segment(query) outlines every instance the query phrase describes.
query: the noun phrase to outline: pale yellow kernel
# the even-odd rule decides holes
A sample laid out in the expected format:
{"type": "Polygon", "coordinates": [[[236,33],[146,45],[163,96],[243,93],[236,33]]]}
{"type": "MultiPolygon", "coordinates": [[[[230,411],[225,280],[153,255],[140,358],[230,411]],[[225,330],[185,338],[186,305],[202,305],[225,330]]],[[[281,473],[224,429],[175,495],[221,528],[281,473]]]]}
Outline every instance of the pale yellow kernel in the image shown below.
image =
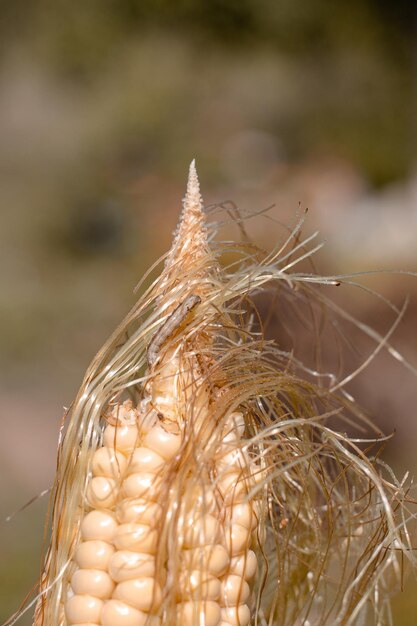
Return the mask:
{"type": "Polygon", "coordinates": [[[107,570],[108,568],[110,558],[116,549],[108,542],[95,540],[82,542],[77,546],[74,557],[74,561],[80,568],[89,569],[107,570]]]}
{"type": "Polygon", "coordinates": [[[160,489],[162,481],[161,477],[152,473],[145,472],[141,473],[133,473],[124,480],[122,486],[122,492],[125,497],[130,498],[140,498],[144,496],[148,499],[157,501],[160,496],[160,489]]]}
{"type": "Polygon", "coordinates": [[[217,626],[220,619],[220,608],[217,602],[209,601],[202,602],[196,601],[190,601],[177,604],[177,617],[178,623],[182,626],[217,626]]]}
{"type": "Polygon", "coordinates": [[[257,524],[257,518],[253,510],[251,503],[247,502],[240,502],[232,505],[226,509],[225,518],[225,522],[227,526],[230,522],[234,523],[238,523],[243,526],[251,530],[255,528],[257,524]]]}
{"type": "Polygon", "coordinates": [[[74,593],[79,595],[84,594],[90,595],[102,599],[106,599],[110,597],[115,586],[110,576],[105,572],[101,570],[89,569],[78,569],[73,575],[71,579],[71,585],[74,593]]]}
{"type": "MultiPolygon", "coordinates": [[[[164,415],[164,417],[174,422],[178,419],[177,406],[173,399],[175,392],[174,386],[172,383],[163,385],[162,380],[158,388],[154,387],[152,394],[152,401],[158,412],[164,415]]],[[[163,376],[171,376],[164,371],[163,376]]]]}
{"type": "Polygon", "coordinates": [[[102,626],[148,626],[149,622],[147,620],[148,614],[137,609],[117,599],[112,599],[105,602],[101,614],[101,622],[102,626]]]}
{"type": "Polygon", "coordinates": [[[119,479],[123,475],[126,469],[127,463],[126,457],[119,451],[111,447],[105,446],[98,448],[94,454],[92,461],[92,471],[95,476],[102,476],[119,479]]]}
{"type": "Polygon", "coordinates": [[[109,425],[105,428],[103,440],[104,445],[110,448],[114,448],[125,454],[131,453],[138,444],[139,442],[139,436],[137,427],[128,425],[119,425],[115,426],[109,425]]]}
{"type": "Polygon", "coordinates": [[[248,600],[250,593],[249,585],[239,576],[233,574],[228,576],[222,581],[221,588],[220,604],[222,607],[235,606],[239,604],[243,604],[248,600]]]}
{"type": "Polygon", "coordinates": [[[249,551],[237,556],[233,557],[231,561],[230,568],[230,573],[233,574],[244,577],[246,580],[250,580],[254,576],[256,572],[258,567],[256,554],[251,550],[249,551]]]}
{"type": "Polygon", "coordinates": [[[189,496],[189,500],[193,503],[193,510],[197,512],[208,513],[212,513],[217,507],[216,501],[212,487],[207,485],[205,488],[199,486],[194,488],[190,494],[187,493],[187,496],[189,496]]]}
{"type": "Polygon", "coordinates": [[[217,485],[218,490],[223,499],[225,505],[228,506],[246,501],[248,489],[248,482],[244,477],[240,471],[238,472],[230,473],[220,476],[217,485]]]}
{"type": "Polygon", "coordinates": [[[134,607],[143,611],[157,610],[161,602],[162,593],[159,585],[155,582],[154,578],[148,577],[127,580],[118,584],[114,592],[113,597],[122,601],[134,607]]]}
{"type": "Polygon", "coordinates": [[[130,499],[122,501],[116,508],[116,516],[119,523],[126,523],[131,522],[144,523],[153,526],[157,524],[161,517],[163,509],[158,503],[143,499],[130,499]]]}
{"type": "Polygon", "coordinates": [[[173,458],[179,450],[181,445],[181,436],[170,433],[165,430],[160,426],[156,425],[148,432],[144,439],[145,445],[156,452],[162,457],[167,460],[173,458]]]}
{"type": "Polygon", "coordinates": [[[239,606],[222,608],[221,611],[221,620],[233,626],[248,626],[250,621],[250,612],[249,608],[245,603],[239,606]]]}
{"type": "Polygon", "coordinates": [[[184,536],[184,548],[190,548],[199,546],[212,545],[216,544],[220,535],[220,524],[217,518],[210,514],[206,514],[201,516],[195,520],[190,520],[188,527],[186,529],[184,536]]]}
{"type": "Polygon", "coordinates": [[[249,549],[251,541],[251,534],[249,530],[239,524],[232,524],[225,532],[225,540],[226,546],[231,556],[235,556],[240,554],[249,549]]]}
{"type": "Polygon", "coordinates": [[[69,624],[79,624],[87,622],[100,623],[100,617],[103,605],[103,601],[96,597],[88,595],[74,595],[66,601],[65,608],[65,614],[69,624]]]}
{"type": "Polygon", "coordinates": [[[113,538],[118,525],[113,515],[106,511],[90,511],[84,518],[81,524],[81,535],[84,540],[101,540],[107,542],[111,542],[113,538]]]}
{"type": "Polygon", "coordinates": [[[142,436],[149,432],[158,422],[158,415],[156,411],[150,406],[149,399],[143,399],[138,406],[139,414],[138,427],[142,436]]]}
{"type": "Polygon", "coordinates": [[[206,601],[206,600],[217,601],[219,598],[221,590],[221,584],[218,578],[213,576],[208,575],[206,571],[194,570],[193,571],[184,573],[180,580],[181,594],[183,598],[206,601]]]}
{"type": "Polygon", "coordinates": [[[92,477],[87,488],[87,501],[90,506],[94,508],[113,508],[116,502],[118,494],[117,482],[112,478],[102,476],[92,477]]]}
{"type": "Polygon", "coordinates": [[[152,403],[156,410],[171,419],[175,419],[177,406],[175,401],[173,401],[177,393],[177,386],[179,366],[179,362],[178,357],[171,354],[168,358],[166,358],[159,373],[152,381],[151,391],[152,403]]]}
{"type": "Polygon", "coordinates": [[[158,534],[156,530],[147,525],[131,523],[121,524],[116,531],[114,537],[114,544],[118,550],[125,550],[134,551],[152,554],[156,553],[158,542],[158,534]]]}
{"type": "Polygon", "coordinates": [[[208,546],[204,546],[193,549],[183,551],[182,554],[183,561],[186,569],[199,569],[215,576],[220,576],[225,573],[228,568],[230,562],[230,558],[228,552],[224,546],[219,544],[208,546]]]}
{"type": "Polygon", "coordinates": [[[156,568],[155,563],[155,557],[149,554],[142,553],[125,550],[115,552],[115,553],[111,558],[109,564],[109,573],[114,581],[118,583],[135,578],[154,576],[156,568]]]}
{"type": "Polygon", "coordinates": [[[135,449],[128,460],[128,464],[127,471],[129,474],[137,472],[156,472],[161,469],[166,462],[155,450],[141,446],[135,449]]]}

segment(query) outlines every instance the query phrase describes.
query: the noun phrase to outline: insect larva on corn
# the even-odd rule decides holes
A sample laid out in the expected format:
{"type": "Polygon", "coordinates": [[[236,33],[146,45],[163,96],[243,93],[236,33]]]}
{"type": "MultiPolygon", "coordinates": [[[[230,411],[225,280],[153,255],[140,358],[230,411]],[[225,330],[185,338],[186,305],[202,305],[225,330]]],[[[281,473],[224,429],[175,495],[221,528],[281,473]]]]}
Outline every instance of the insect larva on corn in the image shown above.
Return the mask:
{"type": "Polygon", "coordinates": [[[158,357],[161,348],[169,338],[173,336],[174,334],[186,320],[189,314],[201,301],[201,297],[197,295],[191,294],[175,308],[168,318],[158,331],[154,335],[147,349],[147,361],[150,366],[154,365],[158,357]]]}
{"type": "Polygon", "coordinates": [[[51,536],[38,595],[34,626],[247,626],[251,623],[278,626],[340,624],[352,626],[370,599],[378,624],[382,624],[386,603],[383,590],[385,572],[403,555],[408,556],[400,531],[407,516],[402,487],[381,480],[374,466],[353,441],[324,423],[325,416],[344,411],[348,420],[355,416],[355,406],[342,397],[299,377],[298,363],[251,327],[251,294],[275,285],[280,298],[307,300],[311,307],[324,304],[300,275],[284,272],[286,253],[282,250],[283,259],[255,254],[242,243],[242,265],[221,270],[209,244],[197,175],[192,162],[179,228],[159,279],[93,361],[72,407],[61,446],[52,503],[51,536]],[[155,324],[155,308],[171,312],[146,346],[155,324]],[[131,399],[114,403],[124,394],[141,399],[136,408],[131,399]],[[197,326],[188,314],[199,304],[197,326]],[[148,366],[138,384],[138,371],[147,360],[148,366]],[[177,307],[178,293],[189,293],[177,307]]]}

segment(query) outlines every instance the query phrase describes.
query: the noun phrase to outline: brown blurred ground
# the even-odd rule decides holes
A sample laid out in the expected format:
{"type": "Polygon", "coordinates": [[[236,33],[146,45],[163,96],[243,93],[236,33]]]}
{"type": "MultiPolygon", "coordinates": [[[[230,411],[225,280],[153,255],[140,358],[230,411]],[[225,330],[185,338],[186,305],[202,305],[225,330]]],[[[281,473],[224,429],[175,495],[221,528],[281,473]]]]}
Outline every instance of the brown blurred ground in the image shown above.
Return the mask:
{"type": "MultiPolygon", "coordinates": [[[[177,220],[189,160],[196,157],[206,203],[234,200],[243,212],[274,206],[268,215],[293,226],[302,207],[310,207],[306,235],[318,228],[327,245],[315,260],[321,273],[354,272],[364,269],[417,269],[416,79],[415,16],[409,4],[358,0],[348,3],[269,1],[179,2],[174,11],[169,2],[41,2],[33,3],[18,1],[2,7],[0,79],[0,255],[1,423],[0,458],[1,518],[52,483],[59,424],[64,405],[69,405],[89,361],[134,300],[132,289],[149,265],[167,250],[177,220]]],[[[416,379],[389,356],[384,353],[348,388],[386,431],[398,431],[386,454],[400,476],[407,468],[416,471],[417,410],[416,379]]],[[[36,579],[46,503],[45,497],[2,528],[0,543],[0,623],[14,609],[36,579]]],[[[361,281],[401,306],[408,293],[409,306],[393,344],[417,367],[417,278],[384,273],[361,281]]],[[[396,318],[381,301],[344,286],[332,297],[384,334],[396,318]]],[[[264,217],[248,221],[247,230],[257,243],[271,248],[282,231],[264,217]]],[[[402,593],[395,601],[395,626],[414,626],[417,609],[415,593],[402,593]]],[[[373,347],[364,341],[355,357],[348,349],[346,367],[358,364],[373,347]]]]}

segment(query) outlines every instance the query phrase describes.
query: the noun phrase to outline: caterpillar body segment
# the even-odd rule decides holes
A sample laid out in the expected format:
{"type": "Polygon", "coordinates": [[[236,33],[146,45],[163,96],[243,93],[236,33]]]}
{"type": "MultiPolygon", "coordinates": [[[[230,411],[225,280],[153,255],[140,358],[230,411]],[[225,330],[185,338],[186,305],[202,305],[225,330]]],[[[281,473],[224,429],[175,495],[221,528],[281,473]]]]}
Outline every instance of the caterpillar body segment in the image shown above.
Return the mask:
{"type": "Polygon", "coordinates": [[[381,478],[371,462],[353,440],[331,429],[325,418],[343,413],[350,422],[358,414],[353,403],[300,377],[291,356],[266,340],[254,323],[256,308],[250,298],[267,284],[276,286],[279,297],[292,303],[297,294],[314,307],[314,293],[308,283],[283,271],[288,251],[263,257],[242,245],[242,267],[222,270],[204,216],[194,161],[191,166],[181,219],[162,272],[92,362],[74,402],[60,452],[52,503],[51,536],[39,589],[33,626],[297,626],[303,624],[352,626],[365,615],[381,626],[389,613],[385,581],[402,554],[409,555],[400,532],[407,516],[402,488],[381,478]]]}

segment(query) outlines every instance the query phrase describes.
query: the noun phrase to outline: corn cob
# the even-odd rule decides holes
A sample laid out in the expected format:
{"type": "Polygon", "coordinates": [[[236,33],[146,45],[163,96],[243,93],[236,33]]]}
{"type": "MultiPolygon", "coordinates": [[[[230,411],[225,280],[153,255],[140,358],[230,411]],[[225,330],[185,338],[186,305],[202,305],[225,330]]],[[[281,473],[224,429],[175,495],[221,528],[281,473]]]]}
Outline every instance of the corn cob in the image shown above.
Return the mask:
{"type": "Polygon", "coordinates": [[[254,332],[249,295],[273,280],[286,285],[303,277],[288,277],[279,265],[289,255],[270,255],[250,266],[244,254],[241,270],[231,274],[221,269],[210,246],[195,167],[192,162],[180,225],[161,274],[92,362],[73,406],[59,454],[57,477],[53,498],[52,531],[35,613],[34,626],[247,626],[251,623],[285,626],[329,623],[349,625],[370,605],[379,620],[385,611],[383,588],[385,570],[394,563],[402,545],[389,496],[401,511],[401,489],[381,479],[368,459],[347,437],[331,430],[323,421],[326,415],[341,411],[356,412],[351,403],[296,377],[287,356],[254,332]]]}
{"type": "MultiPolygon", "coordinates": [[[[190,294],[175,308],[170,301],[166,309],[167,320],[148,348],[148,374],[143,396],[136,409],[131,399],[116,404],[106,416],[102,436],[88,466],[88,479],[78,521],[79,529],[65,583],[62,587],[60,622],[69,625],[137,626],[161,623],[161,605],[164,606],[165,623],[218,625],[235,624],[246,626],[250,621],[249,583],[257,571],[256,555],[250,548],[257,519],[253,504],[247,500],[251,478],[250,459],[242,447],[245,424],[242,412],[232,411],[220,425],[210,422],[211,404],[215,398],[207,383],[197,355],[211,340],[203,330],[185,346],[184,338],[175,339],[189,316],[210,288],[209,273],[204,266],[209,256],[208,246],[202,222],[203,216],[196,172],[192,165],[181,225],[171,255],[166,265],[166,280],[172,287],[171,268],[186,270],[189,262],[203,265],[195,280],[194,293],[190,294]],[[189,476],[181,476],[181,484],[175,484],[175,469],[180,451],[183,459],[188,455],[189,476]],[[179,491],[183,495],[177,512],[170,509],[179,491]],[[210,464],[205,472],[192,472],[196,463],[210,464]],[[175,540],[167,534],[167,528],[175,531],[175,540]],[[205,449],[210,450],[213,458],[205,458],[205,449]],[[171,516],[176,516],[175,523],[165,521],[171,516]],[[163,593],[168,583],[170,594],[163,593]]],[[[45,623],[45,608],[40,602],[35,623],[45,623]]],[[[159,297],[159,306],[163,306],[164,295],[159,297]]]]}

